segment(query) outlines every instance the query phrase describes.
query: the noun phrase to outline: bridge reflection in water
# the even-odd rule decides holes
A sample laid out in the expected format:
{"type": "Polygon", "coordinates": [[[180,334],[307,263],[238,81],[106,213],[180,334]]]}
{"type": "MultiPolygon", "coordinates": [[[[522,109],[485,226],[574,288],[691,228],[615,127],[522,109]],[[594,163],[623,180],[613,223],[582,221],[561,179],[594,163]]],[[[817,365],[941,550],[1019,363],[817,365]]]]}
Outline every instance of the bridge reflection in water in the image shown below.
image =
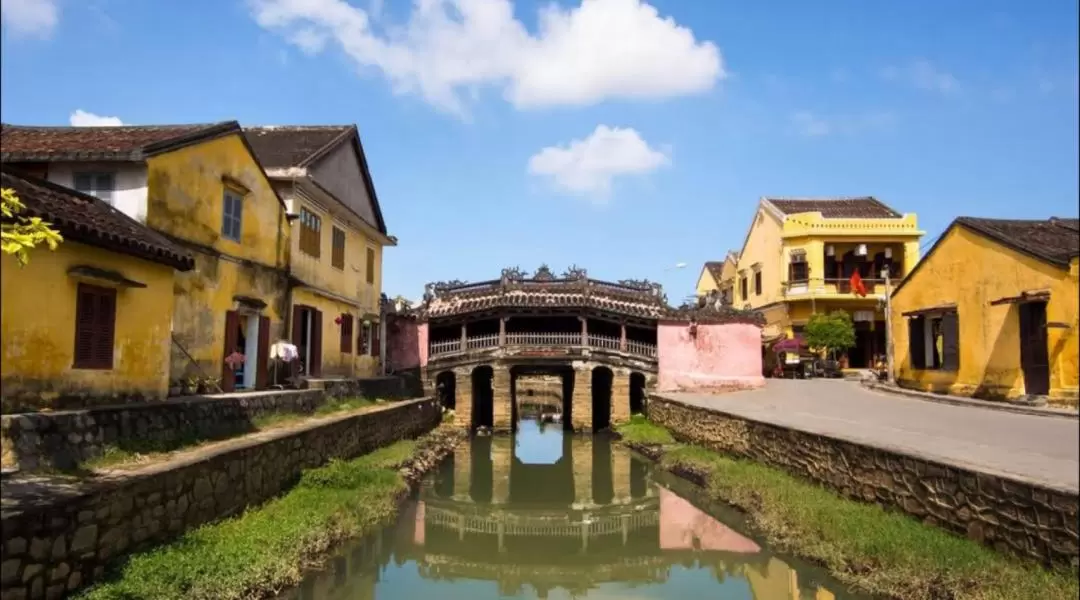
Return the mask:
{"type": "Polygon", "coordinates": [[[823,573],[810,569],[796,570],[688,500],[694,491],[602,437],[565,436],[560,429],[526,421],[514,437],[479,437],[461,448],[426,480],[395,524],[359,541],[331,561],[326,570],[311,574],[289,597],[303,600],[370,599],[597,598],[694,598],[721,597],[742,600],[827,600],[852,598],[823,573]]]}

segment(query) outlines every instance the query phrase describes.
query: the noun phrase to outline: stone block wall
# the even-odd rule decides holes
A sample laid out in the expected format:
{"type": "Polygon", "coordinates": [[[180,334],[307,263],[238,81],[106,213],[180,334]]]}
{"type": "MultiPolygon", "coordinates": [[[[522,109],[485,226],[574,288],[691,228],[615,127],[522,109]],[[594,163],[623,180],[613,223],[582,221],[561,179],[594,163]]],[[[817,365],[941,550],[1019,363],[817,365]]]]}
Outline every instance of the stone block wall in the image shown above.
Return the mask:
{"type": "Polygon", "coordinates": [[[253,420],[265,414],[281,412],[310,414],[325,402],[325,394],[319,390],[274,390],[268,391],[185,397],[154,403],[120,405],[69,411],[0,415],[0,446],[3,467],[30,470],[46,467],[70,469],[87,460],[101,455],[106,446],[123,446],[130,443],[167,446],[186,439],[220,439],[254,431],[253,420]]]}
{"type": "Polygon", "coordinates": [[[422,397],[424,393],[422,382],[418,378],[401,375],[361,378],[313,379],[307,381],[309,389],[323,389],[327,395],[334,398],[359,397],[374,399],[396,400],[422,397]]]}
{"type": "Polygon", "coordinates": [[[241,512],[247,507],[267,501],[292,486],[303,470],[319,466],[331,459],[354,457],[401,439],[416,437],[436,427],[441,419],[440,409],[432,398],[404,402],[368,412],[309,424],[297,429],[284,429],[182,461],[150,467],[122,477],[84,482],[62,494],[26,495],[21,503],[8,501],[13,492],[7,488],[2,516],[3,552],[0,594],[5,599],[59,597],[103,577],[107,565],[123,555],[164,543],[191,528],[241,512]]]}
{"type": "Polygon", "coordinates": [[[1074,492],[966,469],[834,438],[771,425],[681,403],[654,394],[649,401],[648,416],[680,439],[786,470],[795,475],[829,487],[850,498],[881,504],[998,549],[1042,562],[1078,567],[1078,495],[1074,492]]]}
{"type": "Polygon", "coordinates": [[[493,429],[497,431],[510,431],[513,425],[513,415],[511,381],[511,375],[507,366],[501,365],[493,365],[493,429]]]}
{"type": "Polygon", "coordinates": [[[571,421],[574,431],[592,431],[592,373],[591,369],[575,366],[574,372],[574,383],[571,404],[571,421]]]}
{"type": "Polygon", "coordinates": [[[611,409],[610,413],[612,425],[629,421],[630,417],[630,372],[626,370],[615,370],[612,382],[611,399],[611,409]]]}

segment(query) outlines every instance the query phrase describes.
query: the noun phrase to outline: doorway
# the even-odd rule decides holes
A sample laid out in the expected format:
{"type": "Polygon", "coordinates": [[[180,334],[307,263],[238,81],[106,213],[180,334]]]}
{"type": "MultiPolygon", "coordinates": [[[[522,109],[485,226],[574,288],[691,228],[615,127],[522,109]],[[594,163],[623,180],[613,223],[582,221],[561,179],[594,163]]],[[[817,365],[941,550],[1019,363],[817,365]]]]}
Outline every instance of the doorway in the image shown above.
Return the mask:
{"type": "Polygon", "coordinates": [[[322,312],[309,306],[295,305],[293,309],[292,336],[292,343],[296,345],[299,356],[298,364],[301,376],[316,377],[321,376],[322,333],[322,312]]]}
{"type": "Polygon", "coordinates": [[[1029,395],[1048,395],[1050,386],[1050,369],[1048,351],[1047,320],[1047,302],[1028,302],[1018,305],[1019,312],[1021,368],[1024,379],[1025,393],[1029,395]]]}

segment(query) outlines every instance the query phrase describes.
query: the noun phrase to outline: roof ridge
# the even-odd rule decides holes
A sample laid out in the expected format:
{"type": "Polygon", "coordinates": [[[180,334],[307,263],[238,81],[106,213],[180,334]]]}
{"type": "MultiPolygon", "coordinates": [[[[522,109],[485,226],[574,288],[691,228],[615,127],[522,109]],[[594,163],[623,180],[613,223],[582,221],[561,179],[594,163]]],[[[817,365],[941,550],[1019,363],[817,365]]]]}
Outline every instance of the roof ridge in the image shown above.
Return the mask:
{"type": "Polygon", "coordinates": [[[90,126],[56,125],[26,125],[7,123],[2,123],[3,127],[7,127],[19,129],[42,129],[65,130],[105,130],[128,129],[149,129],[190,128],[195,127],[206,128],[223,125],[234,122],[234,118],[228,120],[207,122],[187,123],[147,124],[96,125],[90,126]]]}

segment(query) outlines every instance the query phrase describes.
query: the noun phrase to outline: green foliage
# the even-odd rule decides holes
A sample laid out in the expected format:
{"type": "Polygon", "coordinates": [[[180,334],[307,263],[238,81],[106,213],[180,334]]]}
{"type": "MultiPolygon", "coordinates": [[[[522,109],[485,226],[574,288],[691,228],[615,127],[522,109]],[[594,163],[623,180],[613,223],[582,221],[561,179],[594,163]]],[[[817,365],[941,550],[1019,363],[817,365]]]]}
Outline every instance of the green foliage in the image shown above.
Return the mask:
{"type": "Polygon", "coordinates": [[[0,193],[2,200],[0,204],[0,214],[2,214],[2,225],[0,225],[0,247],[5,254],[13,255],[21,267],[29,263],[29,251],[40,244],[46,244],[50,250],[55,250],[63,239],[59,232],[53,229],[51,224],[42,220],[38,217],[27,217],[19,215],[25,208],[13,190],[4,188],[0,193]]]}
{"type": "Polygon", "coordinates": [[[805,328],[805,339],[809,347],[818,350],[824,350],[830,355],[854,347],[856,343],[854,326],[849,314],[844,311],[835,311],[829,314],[816,313],[811,316],[805,328]]]}

